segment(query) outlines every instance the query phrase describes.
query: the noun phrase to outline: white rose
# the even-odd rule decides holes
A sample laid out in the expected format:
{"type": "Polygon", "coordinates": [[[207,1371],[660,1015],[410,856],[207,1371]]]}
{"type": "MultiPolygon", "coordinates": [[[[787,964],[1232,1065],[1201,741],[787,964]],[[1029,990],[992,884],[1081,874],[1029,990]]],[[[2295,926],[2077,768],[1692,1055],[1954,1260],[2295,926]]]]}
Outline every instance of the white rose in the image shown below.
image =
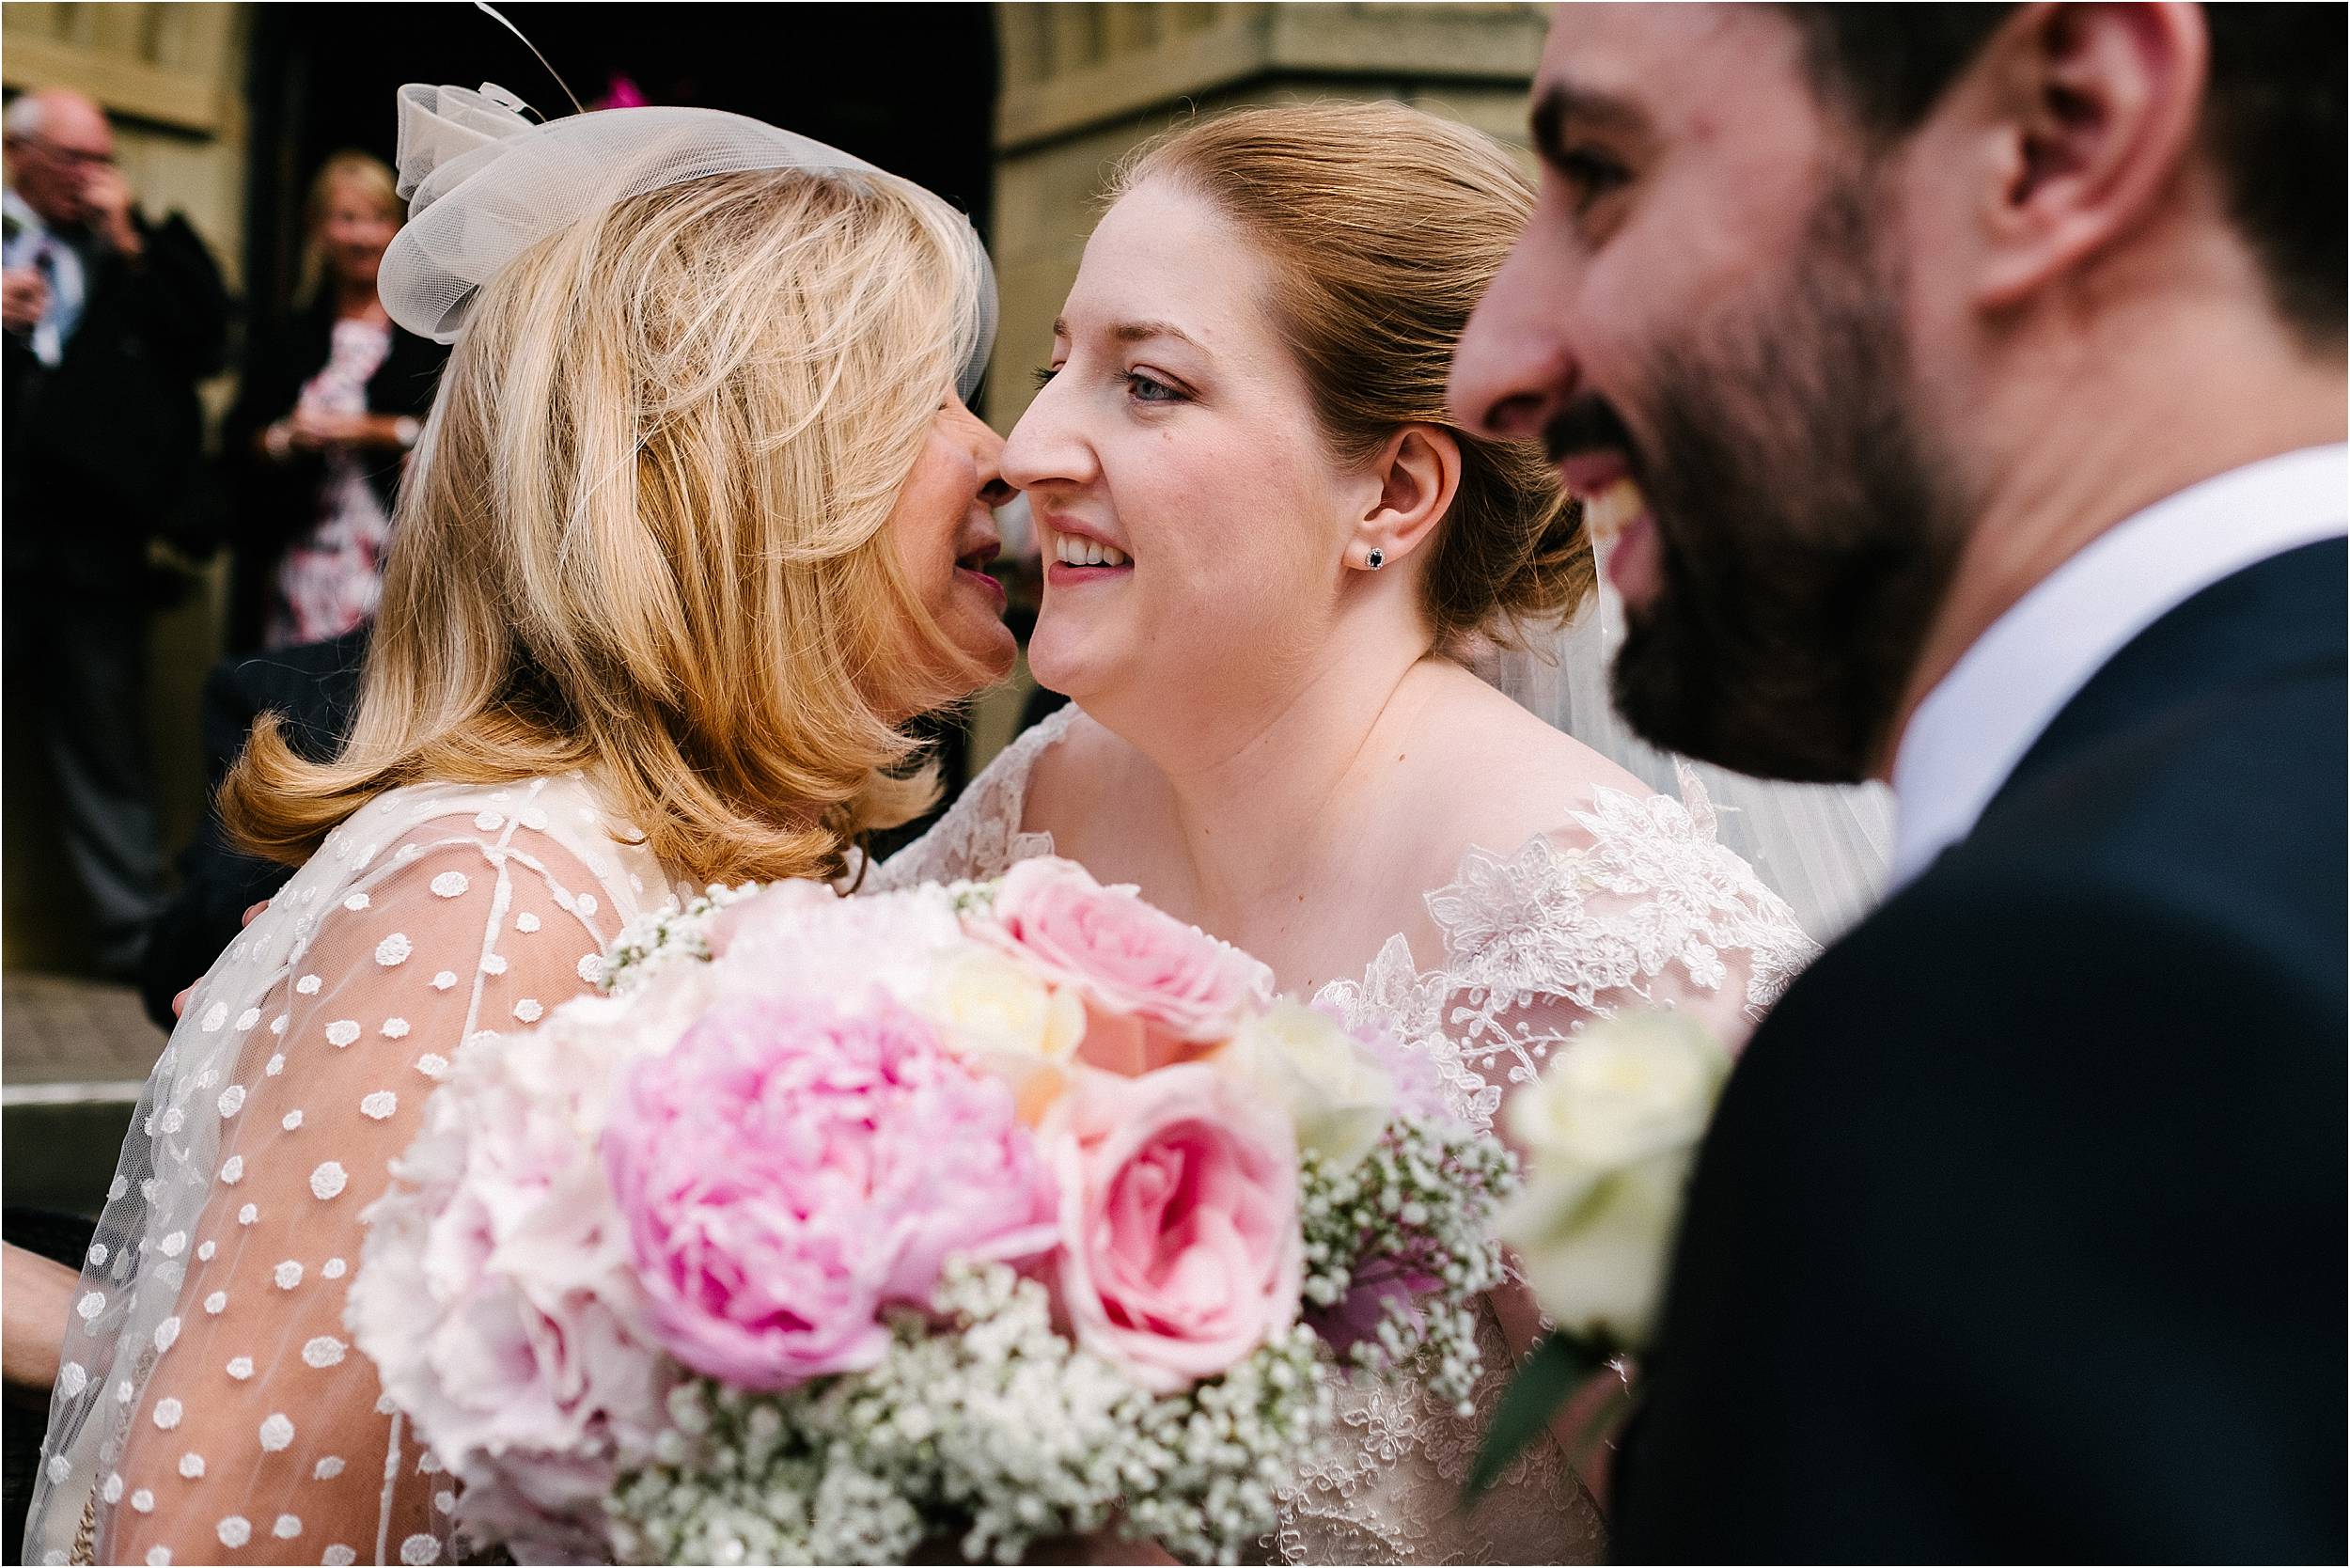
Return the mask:
{"type": "Polygon", "coordinates": [[[1395,1087],[1390,1075],[1329,1015],[1284,997],[1246,1022],[1217,1060],[1223,1065],[1252,1079],[1288,1112],[1301,1151],[1312,1150],[1336,1172],[1351,1168],[1375,1147],[1394,1111],[1395,1087]]]}
{"type": "Polygon", "coordinates": [[[1507,1113],[1510,1131],[1528,1158],[1532,1174],[1497,1219],[1497,1232],[1517,1251],[1523,1272],[1542,1307],[1565,1331],[1635,1347],[1646,1342],[1653,1326],[1690,1166],[1730,1068],[1729,1053],[1702,1025],[1680,1012],[1653,1011],[1595,1023],[1557,1055],[1539,1081],[1512,1101],[1507,1113]]]}
{"type": "Polygon", "coordinates": [[[1083,1000],[1071,989],[1050,985],[1015,960],[972,944],[943,964],[916,1005],[939,1029],[948,1050],[1004,1079],[1013,1090],[1024,1121],[1033,1123],[1063,1087],[1065,1069],[1087,1029],[1083,1000]]]}

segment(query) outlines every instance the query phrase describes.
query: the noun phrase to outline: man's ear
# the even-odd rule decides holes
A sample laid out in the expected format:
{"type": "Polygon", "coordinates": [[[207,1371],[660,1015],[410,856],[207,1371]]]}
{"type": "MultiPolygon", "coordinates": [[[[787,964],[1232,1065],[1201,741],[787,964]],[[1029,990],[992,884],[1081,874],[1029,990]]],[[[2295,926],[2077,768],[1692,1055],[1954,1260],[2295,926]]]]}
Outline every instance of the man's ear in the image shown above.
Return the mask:
{"type": "Polygon", "coordinates": [[[1386,564],[1402,559],[1419,545],[1448,511],[1457,493],[1462,472],[1460,439],[1450,431],[1434,425],[1416,424],[1402,428],[1384,447],[1370,470],[1379,487],[1375,501],[1355,524],[1348,551],[1350,563],[1362,566],[1374,549],[1386,564]]]}
{"type": "Polygon", "coordinates": [[[1978,209],[1984,264],[1976,291],[1977,303],[1993,310],[2014,306],[2140,228],[2160,207],[2192,152],[2208,81],[2209,38],[2200,8],[2191,4],[2029,4],[2000,28],[1968,74],[1981,96],[1991,152],[1978,209]]]}

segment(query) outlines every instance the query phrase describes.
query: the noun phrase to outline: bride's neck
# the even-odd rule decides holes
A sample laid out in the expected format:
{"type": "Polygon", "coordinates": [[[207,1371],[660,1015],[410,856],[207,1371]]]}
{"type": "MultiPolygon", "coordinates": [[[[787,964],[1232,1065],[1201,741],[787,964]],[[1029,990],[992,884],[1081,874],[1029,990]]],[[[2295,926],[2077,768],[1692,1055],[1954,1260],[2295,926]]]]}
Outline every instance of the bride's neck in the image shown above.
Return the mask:
{"type": "Polygon", "coordinates": [[[1111,727],[1160,774],[1166,785],[1167,826],[1198,923],[1237,939],[1267,911],[1313,891],[1328,891],[1334,869],[1362,864],[1359,804],[1428,698],[1427,671],[1439,663],[1418,635],[1387,635],[1329,646],[1287,670],[1261,671],[1257,683],[1198,694],[1182,708],[1158,707],[1147,723],[1111,727]]]}

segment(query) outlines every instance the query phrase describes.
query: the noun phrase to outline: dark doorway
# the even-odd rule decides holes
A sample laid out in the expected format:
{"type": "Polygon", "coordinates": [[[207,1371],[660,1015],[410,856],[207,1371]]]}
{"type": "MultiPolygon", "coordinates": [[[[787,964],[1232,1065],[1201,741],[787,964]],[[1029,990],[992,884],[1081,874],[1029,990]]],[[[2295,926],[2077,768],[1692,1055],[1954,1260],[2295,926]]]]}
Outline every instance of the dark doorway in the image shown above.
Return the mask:
{"type": "MultiPolygon", "coordinates": [[[[997,66],[992,7],[956,4],[578,4],[561,0],[517,0],[501,8],[588,105],[608,102],[624,82],[648,102],[700,105],[744,113],[828,142],[937,191],[967,211],[984,237],[988,232],[997,66]]],[[[394,91],[404,82],[498,83],[550,117],[569,112],[571,101],[520,40],[472,5],[360,3],[289,3],[257,7],[250,90],[252,156],[246,263],[250,307],[257,320],[273,321],[288,308],[301,246],[301,209],[310,175],[332,151],[353,147],[390,160],[395,145],[394,91]]]]}

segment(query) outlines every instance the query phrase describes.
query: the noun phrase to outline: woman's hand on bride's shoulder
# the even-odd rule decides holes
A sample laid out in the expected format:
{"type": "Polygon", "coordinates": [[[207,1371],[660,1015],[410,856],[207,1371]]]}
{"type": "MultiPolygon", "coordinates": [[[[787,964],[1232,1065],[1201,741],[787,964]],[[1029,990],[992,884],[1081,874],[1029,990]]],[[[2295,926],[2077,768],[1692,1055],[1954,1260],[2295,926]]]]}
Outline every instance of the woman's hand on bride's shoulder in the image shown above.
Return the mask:
{"type": "MultiPolygon", "coordinates": [[[[175,1018],[181,1017],[195,987],[193,983],[175,994],[171,1002],[171,1011],[175,1018]]],[[[247,907],[241,916],[241,929],[249,927],[259,915],[269,907],[270,900],[262,900],[247,907]]]]}

